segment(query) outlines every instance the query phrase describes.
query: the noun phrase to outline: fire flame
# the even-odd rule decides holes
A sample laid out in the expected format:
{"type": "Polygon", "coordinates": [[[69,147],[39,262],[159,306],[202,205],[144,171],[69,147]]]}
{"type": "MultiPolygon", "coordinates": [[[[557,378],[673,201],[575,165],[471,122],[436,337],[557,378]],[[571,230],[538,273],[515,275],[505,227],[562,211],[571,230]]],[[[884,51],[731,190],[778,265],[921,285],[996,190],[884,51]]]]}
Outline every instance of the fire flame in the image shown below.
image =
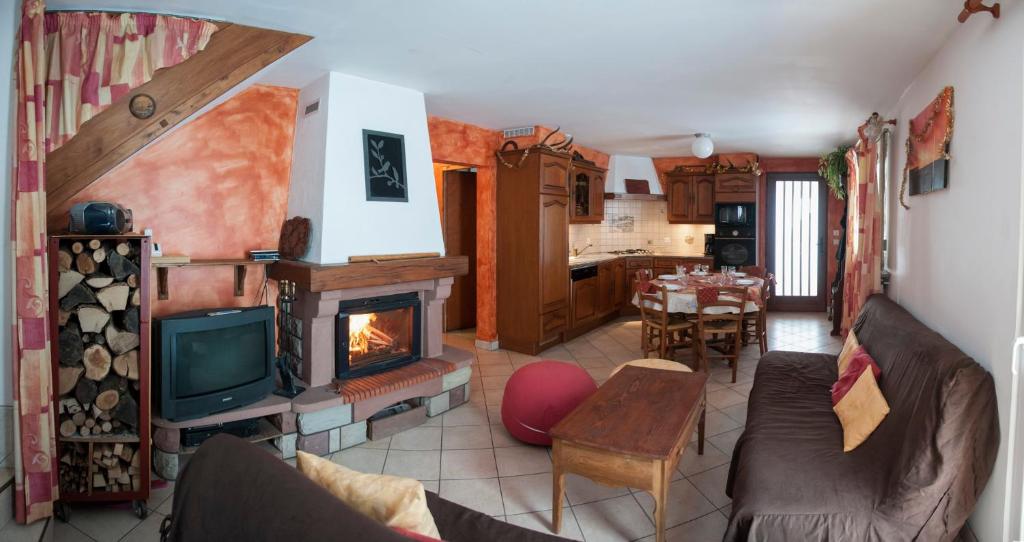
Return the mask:
{"type": "Polygon", "coordinates": [[[376,320],[377,316],[372,312],[367,314],[354,314],[349,316],[349,328],[350,332],[349,343],[349,349],[350,355],[355,354],[364,354],[368,352],[369,348],[369,340],[371,335],[370,328],[371,323],[376,320]]]}

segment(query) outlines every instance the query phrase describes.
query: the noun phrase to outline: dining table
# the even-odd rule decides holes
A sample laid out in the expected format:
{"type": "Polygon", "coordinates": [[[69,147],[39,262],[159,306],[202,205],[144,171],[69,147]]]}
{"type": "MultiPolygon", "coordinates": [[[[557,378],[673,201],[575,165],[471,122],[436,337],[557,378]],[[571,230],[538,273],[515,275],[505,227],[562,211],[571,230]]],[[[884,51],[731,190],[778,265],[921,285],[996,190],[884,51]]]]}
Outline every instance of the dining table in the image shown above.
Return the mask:
{"type": "MultiPolygon", "coordinates": [[[[728,275],[720,273],[712,273],[701,275],[691,273],[687,275],[677,275],[673,278],[655,278],[649,283],[659,288],[664,285],[670,288],[668,292],[667,311],[671,313],[688,314],[697,314],[698,310],[696,293],[698,288],[708,286],[721,286],[746,287],[748,292],[747,301],[744,313],[761,311],[760,305],[764,283],[764,279],[752,276],[746,276],[728,275]]],[[[737,307],[710,307],[705,314],[739,313],[737,307]]],[[[631,303],[639,307],[639,295],[635,291],[631,303]]]]}

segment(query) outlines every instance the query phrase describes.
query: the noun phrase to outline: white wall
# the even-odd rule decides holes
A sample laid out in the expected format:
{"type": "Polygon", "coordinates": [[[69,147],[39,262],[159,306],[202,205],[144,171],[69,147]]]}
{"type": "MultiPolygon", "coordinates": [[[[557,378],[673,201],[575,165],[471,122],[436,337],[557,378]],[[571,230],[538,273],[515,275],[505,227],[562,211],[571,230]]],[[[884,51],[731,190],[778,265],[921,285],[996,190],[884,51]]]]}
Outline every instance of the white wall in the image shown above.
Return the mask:
{"type": "Polygon", "coordinates": [[[313,221],[312,249],[305,260],[317,263],[346,263],[349,256],[423,252],[444,252],[435,188],[424,98],[422,92],[332,72],[300,93],[299,117],[289,202],[289,214],[303,214],[313,221]],[[407,181],[409,202],[366,202],[362,129],[404,134],[407,181]],[[317,95],[321,96],[321,110],[317,117],[303,118],[303,110],[317,95]],[[314,216],[318,190],[322,209],[319,216],[314,216]],[[300,164],[299,156],[311,158],[312,162],[300,164]],[[303,147],[325,145],[323,151],[303,147]]]}
{"type": "Polygon", "coordinates": [[[1024,5],[1003,2],[1003,17],[997,21],[982,13],[957,28],[947,42],[889,111],[900,121],[894,143],[891,191],[892,238],[893,242],[891,297],[990,370],[996,382],[1002,437],[999,459],[970,524],[981,541],[1000,542],[1006,474],[1005,448],[1008,425],[1011,348],[1018,326],[1017,306],[1020,243],[1024,84],[1024,5]],[[955,126],[952,139],[949,190],[908,198],[909,212],[895,204],[904,162],[908,120],[922,110],[945,85],[954,85],[955,126]]]}
{"type": "Polygon", "coordinates": [[[663,192],[651,157],[620,155],[611,155],[609,161],[609,170],[606,179],[605,191],[615,193],[626,193],[625,179],[647,179],[652,194],[659,194],[663,192]]]}

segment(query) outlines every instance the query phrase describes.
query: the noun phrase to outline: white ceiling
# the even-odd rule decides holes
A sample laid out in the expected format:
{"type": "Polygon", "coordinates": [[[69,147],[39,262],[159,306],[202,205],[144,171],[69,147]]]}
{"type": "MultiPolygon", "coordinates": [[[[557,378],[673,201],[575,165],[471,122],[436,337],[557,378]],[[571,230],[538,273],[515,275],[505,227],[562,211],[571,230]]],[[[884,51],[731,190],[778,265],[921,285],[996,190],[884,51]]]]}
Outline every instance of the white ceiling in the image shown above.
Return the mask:
{"type": "Polygon", "coordinates": [[[300,87],[326,71],[334,70],[424,91],[429,113],[497,129],[530,124],[560,125],[580,143],[611,153],[662,156],[690,155],[688,133],[711,132],[718,152],[752,151],[768,157],[818,154],[854,137],[854,128],[874,110],[890,107],[955,27],[962,0],[575,0],[550,1],[408,0],[47,0],[49,9],[149,10],[204,17],[313,35],[315,39],[260,75],[265,82],[300,87]]]}

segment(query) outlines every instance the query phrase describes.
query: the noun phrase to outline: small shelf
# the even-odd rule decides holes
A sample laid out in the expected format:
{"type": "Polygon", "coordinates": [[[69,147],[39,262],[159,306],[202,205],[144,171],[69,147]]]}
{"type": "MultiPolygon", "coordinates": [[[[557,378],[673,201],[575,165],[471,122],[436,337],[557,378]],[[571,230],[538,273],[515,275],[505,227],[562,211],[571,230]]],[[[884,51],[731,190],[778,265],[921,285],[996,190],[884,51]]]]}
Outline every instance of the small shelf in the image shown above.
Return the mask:
{"type": "Polygon", "coordinates": [[[259,417],[263,417],[290,411],[293,406],[290,399],[275,394],[271,394],[262,400],[255,403],[200,418],[178,421],[172,421],[156,416],[152,418],[152,424],[157,427],[172,429],[179,429],[219,424],[259,417]]]}
{"type": "MultiPolygon", "coordinates": [[[[257,434],[247,437],[242,437],[242,439],[254,444],[270,440],[280,436],[284,433],[265,418],[260,418],[258,422],[259,428],[257,434]]],[[[191,454],[198,450],[199,446],[182,446],[177,454],[184,455],[191,454]]]]}
{"type": "Polygon", "coordinates": [[[248,259],[198,259],[187,262],[172,263],[168,262],[157,262],[153,264],[157,271],[157,278],[158,300],[169,300],[169,268],[176,267],[200,267],[223,266],[233,266],[235,271],[234,282],[235,287],[234,292],[235,297],[241,297],[245,295],[245,280],[248,266],[258,265],[263,266],[273,264],[277,260],[270,260],[256,261],[248,259]]]}
{"type": "Polygon", "coordinates": [[[61,437],[61,442],[94,443],[138,443],[140,440],[137,434],[100,434],[102,435],[84,436],[77,436],[61,437]]]}

